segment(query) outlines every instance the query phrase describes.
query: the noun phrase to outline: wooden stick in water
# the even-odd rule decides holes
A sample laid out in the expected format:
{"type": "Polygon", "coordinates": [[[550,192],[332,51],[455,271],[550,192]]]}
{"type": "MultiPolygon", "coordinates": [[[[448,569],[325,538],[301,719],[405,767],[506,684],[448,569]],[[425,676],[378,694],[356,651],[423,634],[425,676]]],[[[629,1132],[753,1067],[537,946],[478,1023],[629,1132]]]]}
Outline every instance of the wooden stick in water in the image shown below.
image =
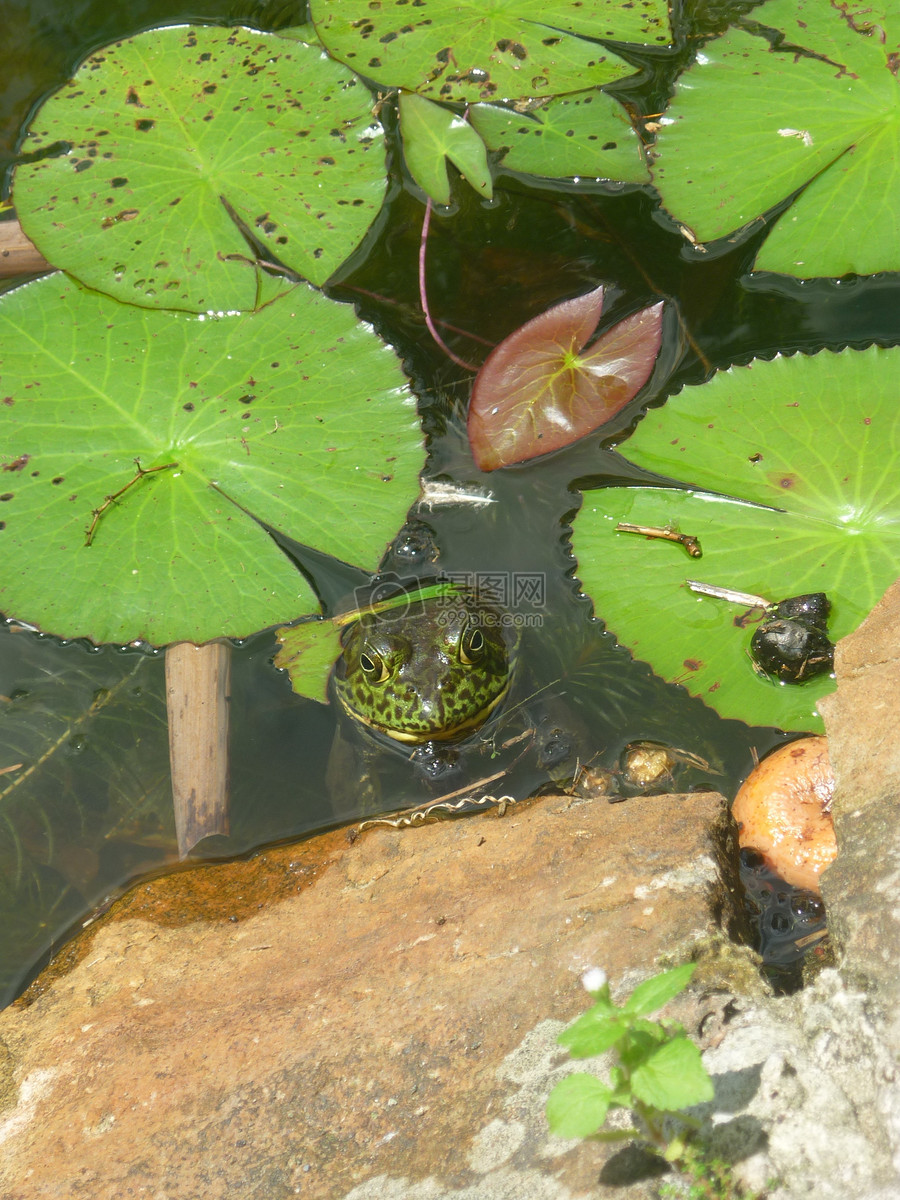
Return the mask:
{"type": "Polygon", "coordinates": [[[199,646],[184,641],[168,647],[165,656],[170,761],[176,829],[179,855],[183,860],[200,840],[213,834],[229,833],[228,753],[231,647],[225,643],[209,643],[199,646]]]}
{"type": "Polygon", "coordinates": [[[0,278],[14,277],[18,275],[49,271],[53,269],[22,231],[17,220],[0,221],[0,278]]]}

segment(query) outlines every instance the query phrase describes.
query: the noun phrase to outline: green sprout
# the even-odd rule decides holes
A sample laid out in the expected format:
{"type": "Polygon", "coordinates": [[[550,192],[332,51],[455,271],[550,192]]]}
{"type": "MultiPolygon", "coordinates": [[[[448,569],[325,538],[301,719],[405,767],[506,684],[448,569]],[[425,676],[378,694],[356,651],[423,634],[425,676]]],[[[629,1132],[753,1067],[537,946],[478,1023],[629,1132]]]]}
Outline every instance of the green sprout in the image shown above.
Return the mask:
{"type": "Polygon", "coordinates": [[[556,1084],[547,1101],[547,1117],[552,1132],[566,1138],[587,1138],[605,1142],[638,1140],[698,1184],[689,1192],[692,1196],[738,1200],[744,1194],[732,1179],[728,1165],[708,1156],[697,1139],[701,1122],[683,1110],[713,1099],[714,1087],[697,1047],[688,1037],[682,1025],[673,1021],[656,1022],[645,1019],[681,992],[689,983],[697,964],[685,964],[643,981],[620,1006],[613,1003],[605,971],[593,967],[581,979],[594,1004],[557,1037],[573,1058],[589,1058],[611,1050],[616,1060],[610,1071],[609,1084],[586,1072],[574,1072],[556,1084]],[[632,1125],[625,1129],[602,1129],[610,1110],[631,1109],[632,1125]]]}

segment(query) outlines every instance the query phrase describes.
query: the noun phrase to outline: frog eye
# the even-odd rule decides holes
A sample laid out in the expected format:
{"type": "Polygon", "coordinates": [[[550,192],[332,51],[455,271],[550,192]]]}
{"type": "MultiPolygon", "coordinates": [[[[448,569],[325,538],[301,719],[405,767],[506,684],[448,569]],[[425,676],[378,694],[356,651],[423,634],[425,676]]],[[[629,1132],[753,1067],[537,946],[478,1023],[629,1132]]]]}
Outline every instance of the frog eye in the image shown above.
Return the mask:
{"type": "Polygon", "coordinates": [[[389,672],[386,664],[382,657],[372,650],[368,649],[360,653],[359,660],[359,665],[372,684],[381,684],[388,678],[389,672]]]}
{"type": "Polygon", "coordinates": [[[485,645],[485,641],[481,629],[468,627],[464,631],[460,641],[459,657],[462,664],[466,666],[475,664],[481,658],[485,645]]]}

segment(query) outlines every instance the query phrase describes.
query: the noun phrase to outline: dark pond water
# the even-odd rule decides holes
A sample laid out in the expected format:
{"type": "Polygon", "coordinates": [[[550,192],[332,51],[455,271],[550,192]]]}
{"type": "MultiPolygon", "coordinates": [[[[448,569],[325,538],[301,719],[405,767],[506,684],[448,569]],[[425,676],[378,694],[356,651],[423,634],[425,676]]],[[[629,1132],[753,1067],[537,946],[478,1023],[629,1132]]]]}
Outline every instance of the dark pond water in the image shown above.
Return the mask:
{"type": "MultiPolygon", "coordinates": [[[[600,488],[635,475],[597,436],[549,459],[485,476],[474,468],[466,445],[464,415],[471,375],[449,361],[427,334],[418,298],[416,270],[423,209],[396,165],[390,201],[367,242],[327,291],[352,304],[400,353],[416,386],[429,445],[428,479],[468,488],[487,503],[424,508],[392,547],[383,568],[403,577],[436,573],[542,581],[532,626],[522,631],[523,696],[538,696],[474,740],[454,780],[463,788],[502,774],[487,790],[522,797],[555,777],[570,777],[577,761],[616,770],[624,747],[638,739],[661,741],[703,758],[710,769],[686,769],[677,782],[684,787],[710,785],[729,793],[782,734],[726,721],[676,687],[664,684],[617,646],[574,585],[566,528],[581,500],[575,484],[600,488]],[[519,735],[526,726],[539,730],[525,754],[519,735]]],[[[669,299],[663,349],[646,397],[656,400],[720,367],[776,352],[897,342],[897,281],[891,276],[803,284],[771,276],[746,277],[757,243],[750,239],[717,254],[695,255],[660,216],[649,191],[583,185],[544,189],[505,174],[490,205],[458,187],[456,209],[433,220],[428,249],[430,302],[446,340],[463,358],[483,358],[486,349],[548,305],[606,282],[610,289],[606,325],[662,297],[669,299]]],[[[69,930],[126,881],[175,861],[162,653],[58,643],[10,622],[0,627],[0,768],[25,765],[0,777],[0,1004],[12,998],[69,930]]],[[[197,853],[216,858],[360,817],[362,763],[350,761],[337,791],[325,780],[336,724],[334,710],[296,697],[271,661],[276,644],[270,630],[246,640],[234,653],[231,724],[232,829],[229,838],[208,839],[197,853]]],[[[0,77],[0,170],[14,162],[16,136],[31,107],[65,79],[85,53],[117,37],[170,21],[234,21],[274,29],[303,19],[302,5],[222,2],[5,2],[5,59],[0,77]]],[[[685,5],[675,51],[649,51],[641,57],[642,75],[620,91],[644,113],[662,110],[672,76],[698,34],[723,24],[736,6],[685,5]]],[[[386,752],[367,772],[394,808],[428,800],[427,789],[404,755],[386,752]]],[[[811,916],[770,881],[757,877],[754,886],[776,948],[811,916]]],[[[288,545],[313,578],[328,610],[366,578],[288,545]]],[[[640,410],[632,405],[616,427],[623,434],[640,410]]]]}

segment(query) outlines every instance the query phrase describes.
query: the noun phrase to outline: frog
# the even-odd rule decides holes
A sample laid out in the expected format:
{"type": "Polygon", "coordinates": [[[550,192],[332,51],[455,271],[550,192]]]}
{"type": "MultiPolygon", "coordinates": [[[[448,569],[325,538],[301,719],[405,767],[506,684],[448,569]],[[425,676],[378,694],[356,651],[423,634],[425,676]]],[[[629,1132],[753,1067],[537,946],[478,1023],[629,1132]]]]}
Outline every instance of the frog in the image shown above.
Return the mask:
{"type": "Polygon", "coordinates": [[[415,602],[410,612],[367,613],[347,628],[342,639],[342,651],[333,671],[333,686],[340,707],[349,717],[386,738],[409,745],[457,741],[481,726],[507,695],[515,668],[518,639],[504,628],[501,612],[472,595],[462,594],[415,602]]]}
{"type": "Polygon", "coordinates": [[[461,796],[516,793],[521,798],[550,781],[570,779],[577,770],[578,756],[565,694],[555,695],[565,709],[561,712],[547,686],[537,688],[528,664],[534,649],[513,615],[472,591],[413,602],[409,608],[367,613],[344,629],[341,653],[333,667],[329,688],[339,719],[327,771],[327,783],[336,817],[374,814],[461,796]]]}
{"type": "Polygon", "coordinates": [[[412,785],[414,800],[445,792],[465,779],[485,775],[490,770],[478,760],[491,758],[490,737],[484,730],[503,707],[516,680],[519,664],[519,635],[505,613],[474,594],[465,592],[413,602],[410,607],[367,613],[346,627],[329,686],[340,718],[328,766],[327,783],[336,806],[371,812],[387,807],[412,785]],[[397,763],[402,762],[404,775],[390,777],[397,763]]]}

